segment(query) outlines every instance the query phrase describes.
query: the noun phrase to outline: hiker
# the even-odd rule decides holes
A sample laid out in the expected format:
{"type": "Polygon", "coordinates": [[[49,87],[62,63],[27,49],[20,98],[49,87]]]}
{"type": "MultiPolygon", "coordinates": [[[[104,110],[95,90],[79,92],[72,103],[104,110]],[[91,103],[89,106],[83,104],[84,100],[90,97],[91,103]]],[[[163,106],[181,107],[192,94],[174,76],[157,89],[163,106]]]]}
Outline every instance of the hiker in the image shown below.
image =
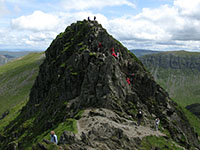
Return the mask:
{"type": "Polygon", "coordinates": [[[112,57],[113,55],[116,59],[117,56],[115,52],[114,48],[111,48],[112,52],[112,57]]]}
{"type": "Polygon", "coordinates": [[[96,16],[94,16],[94,22],[96,20],[96,16]]]}
{"type": "Polygon", "coordinates": [[[88,15],[88,21],[90,21],[90,17],[88,15]]]}
{"type": "Polygon", "coordinates": [[[137,122],[138,126],[140,126],[143,115],[142,116],[142,111],[139,111],[137,115],[138,123],[137,122]]]}
{"type": "Polygon", "coordinates": [[[97,51],[99,52],[101,49],[103,47],[101,42],[99,42],[97,51]]]}
{"type": "Polygon", "coordinates": [[[129,85],[130,85],[130,78],[128,76],[126,80],[129,85]]]}
{"type": "Polygon", "coordinates": [[[54,131],[52,131],[50,132],[51,142],[57,144],[58,143],[57,138],[57,137],[54,131]]]}
{"type": "Polygon", "coordinates": [[[103,47],[101,42],[99,42],[98,47],[101,48],[103,47]]]}
{"type": "Polygon", "coordinates": [[[116,55],[119,60],[119,52],[117,52],[117,55],[116,55]]]}
{"type": "Polygon", "coordinates": [[[159,122],[160,124],[160,120],[161,119],[157,118],[155,120],[155,126],[156,132],[158,130],[159,122]]]}

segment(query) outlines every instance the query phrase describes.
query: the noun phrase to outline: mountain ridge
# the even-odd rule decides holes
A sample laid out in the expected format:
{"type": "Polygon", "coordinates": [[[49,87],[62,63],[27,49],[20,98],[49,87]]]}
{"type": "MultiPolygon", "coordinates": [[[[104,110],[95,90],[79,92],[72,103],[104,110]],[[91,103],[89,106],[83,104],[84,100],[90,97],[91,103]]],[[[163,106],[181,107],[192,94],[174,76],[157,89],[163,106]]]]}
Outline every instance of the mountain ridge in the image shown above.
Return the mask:
{"type": "Polygon", "coordinates": [[[131,52],[135,55],[137,56],[135,57],[140,57],[146,55],[158,53],[164,52],[162,51],[151,50],[143,49],[130,49],[131,52]]]}
{"type": "MultiPolygon", "coordinates": [[[[21,111],[20,115],[7,126],[4,133],[5,139],[1,144],[1,148],[10,149],[17,147],[17,149],[22,149],[30,147],[34,149],[41,149],[52,145],[47,142],[42,141],[43,138],[48,136],[49,131],[54,129],[60,135],[59,144],[62,148],[75,149],[93,149],[97,146],[101,149],[136,149],[145,147],[144,141],[149,139],[137,138],[140,133],[135,137],[128,136],[130,132],[133,133],[134,129],[129,125],[136,127],[137,120],[136,115],[137,111],[142,110],[144,115],[144,122],[140,128],[144,128],[150,130],[155,118],[159,116],[162,126],[160,131],[156,133],[160,136],[163,135],[169,137],[170,144],[162,144],[157,148],[162,148],[167,146],[173,149],[177,145],[169,146],[175,141],[180,147],[190,149],[199,147],[198,135],[190,125],[187,119],[183,113],[173,101],[171,101],[168,95],[153,79],[150,73],[146,70],[141,62],[119,42],[110,35],[107,32],[102,26],[95,21],[90,22],[85,20],[74,23],[66,28],[65,32],[60,33],[45,52],[46,57],[43,63],[40,67],[39,73],[31,90],[30,98],[26,105],[21,111]],[[83,124],[89,117],[92,124],[83,124]],[[129,80],[134,72],[133,80],[129,80]],[[117,52],[119,52],[119,56],[116,56],[117,52]]],[[[145,136],[157,135],[153,132],[145,136]]],[[[159,137],[161,141],[167,141],[163,137],[159,137]]]]}

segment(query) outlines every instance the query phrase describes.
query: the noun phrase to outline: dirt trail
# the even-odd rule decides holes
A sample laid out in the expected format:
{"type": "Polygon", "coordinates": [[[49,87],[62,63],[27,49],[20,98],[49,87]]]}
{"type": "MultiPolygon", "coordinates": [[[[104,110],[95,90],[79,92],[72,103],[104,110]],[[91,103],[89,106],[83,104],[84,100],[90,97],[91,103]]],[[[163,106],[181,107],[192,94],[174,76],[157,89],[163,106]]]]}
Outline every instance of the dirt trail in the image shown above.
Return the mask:
{"type": "Polygon", "coordinates": [[[105,109],[101,109],[89,110],[90,109],[86,110],[85,111],[81,119],[77,121],[78,132],[76,135],[79,140],[83,131],[86,135],[87,134],[92,131],[94,133],[99,136],[104,136],[106,137],[113,136],[112,133],[114,133],[110,130],[120,130],[120,132],[121,132],[129,138],[140,138],[140,139],[146,136],[154,135],[155,136],[165,136],[164,134],[159,131],[155,131],[155,130],[149,127],[143,126],[137,126],[133,121],[122,118],[115,113],[109,110],[105,109]]]}

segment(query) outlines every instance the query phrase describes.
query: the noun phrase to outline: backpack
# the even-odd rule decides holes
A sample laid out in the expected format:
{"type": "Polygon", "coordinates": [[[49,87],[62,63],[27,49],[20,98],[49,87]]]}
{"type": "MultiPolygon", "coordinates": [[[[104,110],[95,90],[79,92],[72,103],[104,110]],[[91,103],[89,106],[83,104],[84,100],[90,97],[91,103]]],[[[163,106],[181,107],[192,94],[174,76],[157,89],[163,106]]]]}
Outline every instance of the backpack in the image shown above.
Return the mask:
{"type": "Polygon", "coordinates": [[[158,125],[160,121],[159,119],[156,119],[156,124],[158,125]]]}
{"type": "Polygon", "coordinates": [[[55,142],[56,144],[56,140],[55,135],[51,135],[52,139],[53,137],[53,142],[55,142]]]}
{"type": "Polygon", "coordinates": [[[54,141],[56,144],[56,139],[54,134],[53,137],[54,141]]]}

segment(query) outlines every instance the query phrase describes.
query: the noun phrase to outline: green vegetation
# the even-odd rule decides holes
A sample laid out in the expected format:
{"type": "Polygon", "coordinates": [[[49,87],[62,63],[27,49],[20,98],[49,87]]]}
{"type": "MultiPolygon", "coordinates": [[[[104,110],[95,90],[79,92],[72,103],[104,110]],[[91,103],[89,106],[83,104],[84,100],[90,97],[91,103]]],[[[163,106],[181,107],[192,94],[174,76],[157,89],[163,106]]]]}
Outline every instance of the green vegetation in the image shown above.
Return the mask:
{"type": "Polygon", "coordinates": [[[61,64],[60,67],[63,68],[65,67],[66,63],[65,62],[61,64]]]}
{"type": "Polygon", "coordinates": [[[194,52],[178,51],[174,51],[176,52],[167,52],[159,53],[148,55],[141,57],[142,62],[144,63],[147,68],[152,74],[157,82],[169,93],[170,97],[176,101],[179,104],[184,107],[191,104],[196,103],[198,103],[200,98],[200,73],[199,69],[200,69],[198,64],[200,63],[200,53],[194,52]]]}
{"type": "Polygon", "coordinates": [[[74,118],[78,120],[79,120],[84,112],[84,110],[80,110],[75,116],[74,118]]]}
{"type": "Polygon", "coordinates": [[[94,52],[91,52],[90,51],[89,56],[95,56],[98,55],[94,52]]]}
{"type": "Polygon", "coordinates": [[[27,104],[27,100],[23,101],[15,106],[16,107],[11,108],[9,113],[4,119],[0,120],[0,132],[3,132],[3,129],[13,120],[18,116],[22,107],[25,106],[26,102],[27,104]]]}
{"type": "Polygon", "coordinates": [[[42,144],[49,150],[60,150],[59,146],[55,144],[47,144],[43,142],[42,144]]]}
{"type": "Polygon", "coordinates": [[[78,72],[70,72],[71,75],[76,76],[78,75],[78,72]]]}
{"type": "Polygon", "coordinates": [[[58,36],[57,34],[57,38],[62,38],[64,34],[64,32],[61,32],[58,36]]]}
{"type": "Polygon", "coordinates": [[[84,45],[78,50],[82,51],[87,49],[87,45],[84,45]]]}
{"type": "Polygon", "coordinates": [[[31,88],[38,73],[39,67],[40,63],[41,65],[42,55],[44,53],[32,53],[28,55],[11,62],[8,63],[2,66],[0,66],[0,102],[1,100],[0,107],[0,114],[1,114],[6,111],[27,99],[29,97],[29,93],[31,88]]]}
{"type": "Polygon", "coordinates": [[[59,141],[60,139],[60,138],[63,132],[66,131],[70,131],[74,133],[75,135],[78,132],[77,127],[77,123],[75,119],[69,118],[71,119],[65,119],[67,120],[61,123],[57,126],[49,130],[44,132],[40,135],[35,138],[35,143],[42,142],[44,138],[45,139],[49,140],[50,138],[50,131],[53,130],[54,130],[58,138],[59,141]]]}
{"type": "Polygon", "coordinates": [[[196,103],[198,103],[200,98],[200,92],[199,94],[200,88],[200,72],[196,71],[192,72],[188,70],[179,70],[165,69],[161,68],[158,70],[153,70],[151,71],[155,78],[158,83],[169,93],[171,98],[175,100],[177,103],[184,107],[191,104],[196,103]]]}
{"type": "Polygon", "coordinates": [[[79,132],[77,130],[77,124],[76,120],[71,118],[72,119],[67,119],[66,121],[59,124],[58,127],[57,127],[54,129],[53,129],[56,133],[59,138],[63,132],[66,131],[70,131],[74,133],[75,133],[79,132]]]}
{"type": "Polygon", "coordinates": [[[182,107],[179,108],[184,112],[184,113],[192,126],[194,128],[195,132],[197,132],[198,135],[200,135],[200,125],[199,127],[200,123],[200,119],[193,114],[189,111],[186,109],[182,107]]]}
{"type": "Polygon", "coordinates": [[[178,146],[174,142],[169,139],[165,139],[164,137],[150,136],[148,136],[142,139],[141,148],[143,150],[157,149],[168,150],[184,150],[184,149],[178,146]]]}

